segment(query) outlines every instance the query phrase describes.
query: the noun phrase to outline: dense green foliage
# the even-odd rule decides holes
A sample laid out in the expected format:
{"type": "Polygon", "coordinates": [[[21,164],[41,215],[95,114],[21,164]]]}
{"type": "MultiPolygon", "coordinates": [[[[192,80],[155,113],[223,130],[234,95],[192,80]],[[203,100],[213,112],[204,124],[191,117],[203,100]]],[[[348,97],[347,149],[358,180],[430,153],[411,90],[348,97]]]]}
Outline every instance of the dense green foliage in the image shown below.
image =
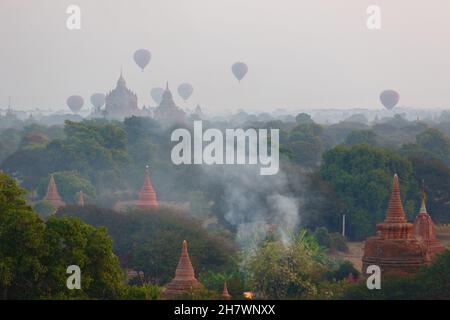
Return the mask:
{"type": "Polygon", "coordinates": [[[212,235],[202,228],[198,220],[187,217],[181,213],[164,208],[152,210],[148,212],[139,210],[125,213],[119,213],[113,210],[103,209],[92,206],[87,206],[83,208],[69,206],[58,211],[57,216],[67,215],[79,217],[85,222],[95,226],[105,226],[114,241],[114,250],[121,260],[123,266],[144,272],[145,281],[157,284],[165,284],[173,277],[181,251],[181,244],[183,240],[187,240],[192,262],[198,274],[209,271],[221,272],[236,268],[236,249],[231,240],[219,235],[212,235]]]}
{"type": "Polygon", "coordinates": [[[104,229],[98,229],[83,223],[77,218],[66,218],[60,219],[53,217],[46,222],[42,221],[39,217],[25,202],[23,198],[23,192],[12,179],[0,173],[0,290],[2,299],[30,299],[43,298],[47,299],[74,298],[85,298],[116,299],[123,296],[124,284],[124,275],[112,250],[112,241],[104,229]],[[69,265],[78,265],[81,269],[81,290],[69,290],[66,286],[67,275],[66,270],[69,265]]]}
{"type": "MultiPolygon", "coordinates": [[[[245,290],[254,290],[263,298],[336,298],[347,285],[341,281],[351,273],[357,276],[357,272],[348,264],[326,258],[324,253],[347,250],[346,240],[362,240],[375,233],[375,225],[383,219],[387,208],[393,174],[399,175],[404,206],[410,222],[417,213],[423,179],[427,196],[427,206],[434,222],[450,223],[450,142],[447,115],[443,113],[442,123],[409,121],[398,115],[369,124],[361,115],[351,116],[338,124],[324,125],[315,123],[310,115],[303,113],[282,121],[268,114],[254,115],[241,112],[228,120],[204,121],[203,128],[280,128],[281,172],[275,177],[260,177],[247,167],[232,174],[225,167],[175,166],[170,159],[172,129],[150,118],[130,117],[121,122],[101,119],[64,122],[64,126],[44,126],[31,121],[12,121],[14,129],[0,129],[0,167],[29,192],[26,196],[33,209],[24,200],[25,194],[12,179],[0,174],[0,294],[7,298],[116,298],[155,299],[161,296],[161,286],[171,279],[178,261],[182,240],[188,240],[190,255],[198,276],[207,289],[185,297],[199,299],[215,297],[227,280],[231,294],[238,299],[245,290]],[[254,222],[253,217],[271,226],[286,223],[271,201],[271,195],[280,193],[284,198],[295,199],[296,206],[289,207],[301,222],[293,228],[294,235],[302,227],[312,231],[312,237],[302,233],[288,245],[268,237],[254,255],[239,255],[238,234],[242,225],[254,222]],[[189,207],[186,213],[170,209],[119,212],[113,209],[117,202],[135,200],[143,179],[145,165],[150,165],[151,177],[160,201],[177,203],[180,207],[189,207]],[[53,209],[43,200],[50,174],[54,174],[59,192],[68,206],[52,217],[53,209]],[[68,292],[65,286],[65,264],[79,264],[83,272],[83,291],[68,292]],[[143,271],[145,286],[125,286],[121,267],[143,271]],[[76,206],[80,189],[84,192],[87,205],[83,208],[76,206]],[[340,235],[343,213],[347,219],[346,239],[340,235]],[[239,263],[243,260],[248,263],[244,269],[239,263]]],[[[392,287],[431,290],[418,285],[414,280],[392,280],[392,287]]],[[[436,280],[431,296],[442,297],[445,286],[439,287],[436,280]]],[[[435,271],[449,270],[445,262],[441,262],[441,269],[435,271]]],[[[185,126],[192,133],[192,123],[188,121],[185,126]]],[[[398,298],[408,294],[398,289],[398,298]]],[[[350,290],[347,294],[357,298],[357,294],[350,290]]]]}
{"type": "Polygon", "coordinates": [[[259,248],[255,255],[251,257],[246,265],[247,274],[258,298],[267,299],[306,299],[317,298],[326,296],[331,299],[334,295],[327,290],[330,284],[327,281],[327,276],[326,271],[333,268],[321,248],[312,236],[308,235],[306,231],[302,231],[287,244],[280,241],[268,241],[259,248]]]}
{"type": "Polygon", "coordinates": [[[414,195],[418,195],[417,186],[412,178],[412,167],[410,162],[394,152],[366,145],[358,145],[350,147],[339,146],[325,153],[320,171],[322,178],[331,185],[344,205],[343,212],[338,212],[334,214],[347,214],[348,236],[353,239],[363,239],[374,232],[374,226],[383,220],[386,210],[391,188],[392,178],[395,173],[399,175],[403,197],[407,204],[406,209],[410,217],[416,214],[413,201],[408,204],[408,200],[414,199],[414,195]]]}

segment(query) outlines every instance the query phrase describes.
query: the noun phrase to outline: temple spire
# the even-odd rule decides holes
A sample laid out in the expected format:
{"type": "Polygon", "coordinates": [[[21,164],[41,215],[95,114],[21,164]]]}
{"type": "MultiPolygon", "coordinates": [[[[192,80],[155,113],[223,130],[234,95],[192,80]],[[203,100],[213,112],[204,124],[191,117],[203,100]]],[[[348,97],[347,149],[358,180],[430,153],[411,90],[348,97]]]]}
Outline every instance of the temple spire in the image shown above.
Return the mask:
{"type": "Polygon", "coordinates": [[[435,225],[434,224],[431,217],[428,213],[426,207],[426,196],[425,191],[424,184],[423,185],[421,197],[421,207],[419,213],[414,222],[414,235],[423,241],[426,245],[431,258],[434,258],[435,254],[444,251],[445,249],[440,242],[436,237],[435,225]]]}
{"type": "Polygon", "coordinates": [[[424,190],[423,190],[421,194],[421,206],[419,214],[420,213],[427,213],[426,204],[426,194],[424,190]]]}
{"type": "Polygon", "coordinates": [[[399,183],[398,176],[399,175],[395,174],[393,179],[392,190],[388,208],[385,220],[385,223],[407,223],[406,215],[405,215],[401,199],[399,183]]]}
{"type": "Polygon", "coordinates": [[[49,184],[48,184],[46,196],[43,199],[51,203],[54,207],[56,209],[65,205],[65,204],[62,200],[58,192],[53,173],[50,176],[49,184]]]}
{"type": "Polygon", "coordinates": [[[193,290],[198,289],[202,287],[201,283],[196,279],[194,270],[190,259],[188,254],[187,247],[187,241],[183,239],[181,254],[175,273],[175,277],[166,287],[163,294],[167,297],[172,297],[180,294],[187,293],[193,290]]]}
{"type": "Polygon", "coordinates": [[[140,191],[139,195],[139,199],[136,204],[138,208],[145,209],[149,209],[156,208],[159,206],[156,194],[152,185],[150,178],[149,166],[147,165],[145,170],[144,177],[144,183],[140,191]]]}
{"type": "Polygon", "coordinates": [[[224,300],[231,300],[232,296],[229,294],[226,281],[225,280],[223,289],[222,298],[224,300]]]}

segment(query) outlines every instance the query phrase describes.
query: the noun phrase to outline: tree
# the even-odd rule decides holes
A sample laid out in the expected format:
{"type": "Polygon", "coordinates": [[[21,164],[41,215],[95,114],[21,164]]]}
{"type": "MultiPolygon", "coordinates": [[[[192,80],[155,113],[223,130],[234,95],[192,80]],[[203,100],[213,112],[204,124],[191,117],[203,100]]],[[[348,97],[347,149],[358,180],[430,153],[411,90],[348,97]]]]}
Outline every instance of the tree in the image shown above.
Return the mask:
{"type": "Polygon", "coordinates": [[[312,123],[308,124],[301,124],[292,129],[289,133],[288,140],[284,147],[290,149],[290,153],[294,161],[295,162],[307,167],[314,167],[318,165],[323,148],[323,144],[321,138],[322,130],[322,126],[312,123]]]}
{"type": "Polygon", "coordinates": [[[34,204],[33,209],[38,213],[41,218],[41,219],[46,220],[54,213],[55,209],[52,204],[48,201],[44,200],[40,201],[38,201],[38,202],[34,204]]]}
{"type": "Polygon", "coordinates": [[[436,129],[431,128],[417,135],[416,138],[417,144],[434,155],[437,158],[445,162],[445,163],[450,164],[450,138],[440,131],[436,129]]]}
{"type": "Polygon", "coordinates": [[[148,211],[137,210],[126,213],[89,206],[75,209],[69,206],[61,209],[57,212],[56,216],[77,216],[87,223],[96,226],[105,226],[114,241],[114,251],[119,257],[123,265],[129,268],[143,272],[146,282],[157,284],[166,284],[173,276],[180,256],[181,244],[183,240],[188,240],[190,258],[198,275],[209,270],[221,272],[230,269],[234,269],[236,265],[236,248],[233,242],[221,236],[211,234],[201,227],[200,221],[186,216],[182,213],[173,210],[161,208],[148,211]]]}
{"type": "Polygon", "coordinates": [[[414,156],[409,158],[412,164],[414,179],[421,185],[423,181],[425,185],[425,191],[427,195],[427,210],[435,222],[448,223],[450,220],[450,169],[443,161],[436,159],[428,159],[414,156]]]}
{"type": "MultiPolygon", "coordinates": [[[[391,190],[392,178],[395,173],[399,175],[403,200],[415,202],[418,191],[418,186],[414,181],[412,175],[412,167],[410,162],[395,152],[366,145],[357,145],[353,146],[338,146],[324,153],[319,175],[333,188],[343,205],[342,212],[335,212],[339,217],[346,213],[347,219],[347,234],[350,239],[359,240],[363,239],[375,232],[375,225],[384,219],[391,190]]],[[[414,206],[407,213],[412,218],[416,213],[414,206]]]]}
{"type": "Polygon", "coordinates": [[[303,113],[299,113],[295,118],[296,122],[299,124],[309,124],[314,123],[314,122],[309,114],[303,113]]]}
{"type": "Polygon", "coordinates": [[[318,294],[318,286],[322,279],[325,269],[323,253],[313,237],[306,235],[306,231],[301,231],[290,244],[284,244],[278,241],[268,242],[258,249],[255,255],[251,257],[246,267],[248,273],[255,292],[258,296],[264,299],[312,298],[318,294]]]}
{"type": "Polygon", "coordinates": [[[15,181],[4,174],[0,172],[0,293],[3,299],[27,299],[36,297],[39,293],[38,283],[46,271],[45,266],[41,263],[41,259],[46,253],[46,249],[44,239],[44,233],[45,225],[38,215],[33,212],[31,207],[27,206],[23,198],[24,192],[16,185],[15,181]]]}
{"type": "Polygon", "coordinates": [[[124,286],[124,275],[112,250],[112,241],[104,228],[95,228],[86,224],[75,218],[67,218],[59,219],[52,216],[45,224],[39,217],[23,200],[24,191],[19,188],[14,180],[0,172],[0,294],[3,299],[32,299],[45,298],[49,299],[74,298],[113,299],[122,297],[124,286]],[[74,264],[81,267],[82,290],[70,290],[66,287],[67,273],[67,267],[74,264]]]}
{"type": "MultiPolygon", "coordinates": [[[[86,199],[91,199],[95,198],[95,189],[91,182],[76,172],[72,171],[63,171],[61,172],[56,172],[53,174],[60,195],[66,203],[70,203],[75,204],[79,201],[77,196],[80,191],[83,191],[86,199]]],[[[50,177],[49,176],[43,179],[42,179],[38,186],[37,191],[39,199],[45,196],[50,177]]]]}
{"type": "Polygon", "coordinates": [[[119,266],[118,258],[112,253],[112,240],[107,233],[105,228],[96,228],[84,223],[79,218],[69,217],[57,218],[53,216],[46,222],[45,241],[49,248],[49,253],[44,257],[43,261],[48,270],[44,280],[44,292],[50,293],[49,298],[80,298],[103,299],[118,299],[123,294],[125,275],[119,266]],[[81,290],[67,290],[66,283],[67,275],[66,270],[69,265],[77,265],[81,271],[81,290]]]}
{"type": "Polygon", "coordinates": [[[355,130],[350,133],[347,137],[344,143],[344,144],[348,145],[365,144],[372,145],[376,145],[376,134],[371,130],[355,130]]]}

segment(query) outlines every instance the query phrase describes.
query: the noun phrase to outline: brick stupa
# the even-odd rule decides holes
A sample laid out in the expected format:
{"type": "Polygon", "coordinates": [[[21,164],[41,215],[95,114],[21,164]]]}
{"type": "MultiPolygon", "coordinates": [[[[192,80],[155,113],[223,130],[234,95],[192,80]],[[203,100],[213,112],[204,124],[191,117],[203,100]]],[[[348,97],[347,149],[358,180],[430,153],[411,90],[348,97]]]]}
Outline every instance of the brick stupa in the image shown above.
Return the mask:
{"type": "Polygon", "coordinates": [[[163,293],[166,298],[170,298],[174,297],[178,295],[185,294],[191,292],[196,289],[202,288],[202,284],[196,279],[194,270],[190,259],[188,254],[187,247],[187,243],[185,239],[182,244],[182,250],[180,259],[176,270],[174,279],[167,285],[163,293]]]}
{"type": "Polygon", "coordinates": [[[144,179],[144,183],[140,191],[138,201],[136,201],[136,206],[141,209],[151,209],[156,208],[158,207],[158,203],[157,199],[156,192],[155,192],[150,179],[150,175],[148,166],[147,165],[145,172],[144,179]]]}
{"type": "Polygon", "coordinates": [[[56,184],[54,178],[53,173],[50,177],[46,195],[43,200],[45,200],[52,204],[52,205],[55,209],[56,210],[61,207],[65,206],[65,202],[63,201],[62,200],[58,192],[56,184]]]}
{"type": "Polygon", "coordinates": [[[425,244],[414,237],[412,224],[408,223],[404,212],[401,200],[398,176],[394,175],[393,186],[386,217],[383,223],[377,224],[377,236],[367,239],[364,250],[364,255],[362,259],[363,265],[363,272],[369,265],[376,265],[380,267],[383,273],[412,273],[417,271],[423,264],[428,263],[430,259],[425,244]]]}
{"type": "Polygon", "coordinates": [[[222,299],[225,300],[231,300],[232,298],[232,297],[229,293],[228,291],[227,284],[225,281],[224,284],[222,295],[222,299]]]}
{"type": "Polygon", "coordinates": [[[413,228],[415,236],[425,244],[431,259],[435,258],[435,254],[445,251],[445,249],[440,242],[436,238],[435,227],[433,222],[430,216],[427,211],[426,206],[425,192],[422,192],[422,201],[420,211],[414,222],[413,228]]]}

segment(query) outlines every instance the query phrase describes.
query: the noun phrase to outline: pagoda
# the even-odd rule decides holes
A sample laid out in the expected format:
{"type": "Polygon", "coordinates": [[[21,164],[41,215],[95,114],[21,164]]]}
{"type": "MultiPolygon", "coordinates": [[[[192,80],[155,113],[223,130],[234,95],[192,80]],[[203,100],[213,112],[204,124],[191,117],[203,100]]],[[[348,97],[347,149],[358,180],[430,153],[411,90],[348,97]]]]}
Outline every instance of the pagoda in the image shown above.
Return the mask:
{"type": "Polygon", "coordinates": [[[62,200],[58,192],[54,177],[51,173],[46,195],[43,200],[45,200],[52,204],[52,205],[55,209],[56,210],[61,207],[65,206],[65,202],[63,201],[62,200]]]}
{"type": "Polygon", "coordinates": [[[187,243],[185,239],[182,244],[182,250],[180,259],[176,270],[174,279],[167,285],[164,291],[163,295],[167,298],[171,298],[181,294],[185,294],[190,292],[193,290],[202,288],[202,284],[196,279],[194,270],[190,259],[188,254],[187,247],[187,243]]]}
{"type": "Polygon", "coordinates": [[[433,222],[430,216],[427,211],[426,206],[426,199],[425,192],[422,192],[422,201],[420,211],[414,222],[413,228],[415,236],[425,244],[431,259],[435,258],[435,254],[445,251],[445,249],[436,237],[435,227],[433,222]]]}
{"type": "Polygon", "coordinates": [[[121,71],[116,87],[108,93],[105,97],[105,110],[107,117],[115,119],[123,119],[130,116],[134,115],[138,115],[140,111],[138,107],[137,96],[134,92],[127,88],[125,80],[121,71]]]}
{"type": "Polygon", "coordinates": [[[159,121],[163,124],[167,125],[182,124],[185,122],[186,116],[185,112],[175,104],[171,91],[170,92],[168,83],[166,83],[166,88],[163,93],[161,101],[158,107],[154,111],[154,118],[159,121]]]}
{"type": "Polygon", "coordinates": [[[139,193],[139,198],[137,202],[136,200],[136,206],[141,209],[151,209],[156,208],[158,207],[158,203],[157,199],[156,192],[155,192],[150,179],[150,175],[148,166],[146,166],[146,168],[144,178],[144,183],[139,193]]]}
{"type": "Polygon", "coordinates": [[[229,293],[228,291],[227,284],[228,283],[224,282],[223,292],[222,295],[222,299],[225,300],[231,300],[232,298],[232,297],[229,293]]]}
{"type": "Polygon", "coordinates": [[[408,223],[402,206],[398,176],[394,175],[392,191],[386,216],[384,222],[376,225],[377,236],[371,237],[367,240],[364,249],[364,254],[362,259],[363,265],[363,272],[369,265],[376,265],[380,267],[383,273],[412,273],[418,271],[419,268],[430,261],[426,246],[419,240],[414,237],[413,228],[412,224],[408,223]]]}

